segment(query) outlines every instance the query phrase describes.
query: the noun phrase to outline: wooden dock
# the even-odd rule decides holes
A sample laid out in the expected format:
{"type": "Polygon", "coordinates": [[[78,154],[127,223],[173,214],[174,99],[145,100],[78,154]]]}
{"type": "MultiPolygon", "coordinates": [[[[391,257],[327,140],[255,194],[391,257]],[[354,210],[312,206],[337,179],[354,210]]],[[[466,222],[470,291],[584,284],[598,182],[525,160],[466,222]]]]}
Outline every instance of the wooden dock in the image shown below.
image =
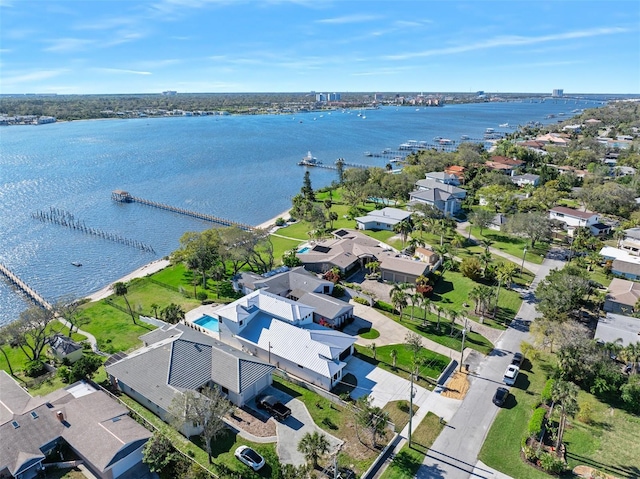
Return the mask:
{"type": "Polygon", "coordinates": [[[125,203],[138,203],[157,208],[195,218],[224,226],[236,226],[244,230],[249,231],[255,229],[253,226],[218,217],[211,215],[188,210],[157,202],[133,196],[128,192],[121,190],[114,190],[111,196],[114,201],[125,203]]]}
{"type": "Polygon", "coordinates": [[[47,301],[38,293],[32,288],[23,281],[16,275],[4,265],[0,263],[0,273],[6,277],[13,285],[19,289],[24,293],[33,301],[38,305],[46,309],[51,310],[53,309],[52,305],[47,301]]]}

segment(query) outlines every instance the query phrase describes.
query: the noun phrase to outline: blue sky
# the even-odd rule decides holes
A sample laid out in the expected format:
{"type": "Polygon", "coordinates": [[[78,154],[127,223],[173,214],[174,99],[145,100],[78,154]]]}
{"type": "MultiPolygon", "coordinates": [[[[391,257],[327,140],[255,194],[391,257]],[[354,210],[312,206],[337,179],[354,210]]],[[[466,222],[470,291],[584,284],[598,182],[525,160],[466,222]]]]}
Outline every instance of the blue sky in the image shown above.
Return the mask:
{"type": "Polygon", "coordinates": [[[181,92],[304,92],[308,91],[365,92],[467,92],[481,90],[489,92],[547,92],[560,87],[568,93],[640,93],[640,3],[636,0],[435,1],[267,0],[0,0],[0,93],[47,93],[72,94],[119,93],[154,93],[169,89],[181,92]]]}

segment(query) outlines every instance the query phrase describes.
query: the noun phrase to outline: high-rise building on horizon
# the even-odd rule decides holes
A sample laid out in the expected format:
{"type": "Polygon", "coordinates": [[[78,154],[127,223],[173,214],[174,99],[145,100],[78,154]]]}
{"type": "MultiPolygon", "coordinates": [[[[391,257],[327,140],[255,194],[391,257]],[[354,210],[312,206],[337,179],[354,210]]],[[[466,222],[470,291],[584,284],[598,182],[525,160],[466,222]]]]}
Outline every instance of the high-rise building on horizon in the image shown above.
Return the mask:
{"type": "Polygon", "coordinates": [[[552,93],[552,97],[562,97],[563,95],[563,89],[553,89],[552,93]]]}

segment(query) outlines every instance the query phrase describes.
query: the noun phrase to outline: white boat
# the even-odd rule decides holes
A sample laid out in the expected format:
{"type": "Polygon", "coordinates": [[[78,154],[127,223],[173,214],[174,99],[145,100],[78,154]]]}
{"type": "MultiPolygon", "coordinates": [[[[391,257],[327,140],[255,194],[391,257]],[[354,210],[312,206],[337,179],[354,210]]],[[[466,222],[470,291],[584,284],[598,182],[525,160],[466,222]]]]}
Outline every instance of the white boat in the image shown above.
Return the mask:
{"type": "Polygon", "coordinates": [[[503,128],[507,128],[509,127],[509,123],[502,123],[504,124],[500,124],[499,127],[503,128]]]}
{"type": "Polygon", "coordinates": [[[78,262],[79,261],[77,261],[71,262],[72,265],[78,267],[82,266],[82,263],[78,262]]]}
{"type": "Polygon", "coordinates": [[[465,141],[465,140],[469,140],[471,138],[467,135],[461,135],[460,140],[465,141]]]}
{"type": "Polygon", "coordinates": [[[441,138],[439,141],[440,144],[443,145],[449,145],[454,143],[453,140],[445,138],[441,138]]]}
{"type": "Polygon", "coordinates": [[[298,164],[298,165],[303,166],[314,166],[322,164],[322,161],[319,161],[316,157],[312,156],[311,152],[309,151],[308,150],[307,156],[302,159],[298,164]]]}
{"type": "Polygon", "coordinates": [[[366,119],[366,116],[364,115],[363,114],[361,118],[363,119],[366,119]]]}
{"type": "Polygon", "coordinates": [[[492,128],[486,128],[485,132],[486,134],[490,134],[494,133],[495,130],[492,128]]]}

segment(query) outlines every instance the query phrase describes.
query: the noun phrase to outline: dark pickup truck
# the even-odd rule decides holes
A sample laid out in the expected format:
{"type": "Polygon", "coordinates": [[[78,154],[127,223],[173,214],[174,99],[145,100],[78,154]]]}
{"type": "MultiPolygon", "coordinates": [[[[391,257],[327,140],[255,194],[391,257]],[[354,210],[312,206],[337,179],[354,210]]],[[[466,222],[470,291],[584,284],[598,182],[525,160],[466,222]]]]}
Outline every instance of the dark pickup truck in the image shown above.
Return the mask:
{"type": "Polygon", "coordinates": [[[291,410],[277,399],[276,397],[272,396],[261,396],[256,399],[256,403],[259,408],[264,409],[270,413],[274,417],[278,420],[282,421],[291,415],[291,410]]]}

